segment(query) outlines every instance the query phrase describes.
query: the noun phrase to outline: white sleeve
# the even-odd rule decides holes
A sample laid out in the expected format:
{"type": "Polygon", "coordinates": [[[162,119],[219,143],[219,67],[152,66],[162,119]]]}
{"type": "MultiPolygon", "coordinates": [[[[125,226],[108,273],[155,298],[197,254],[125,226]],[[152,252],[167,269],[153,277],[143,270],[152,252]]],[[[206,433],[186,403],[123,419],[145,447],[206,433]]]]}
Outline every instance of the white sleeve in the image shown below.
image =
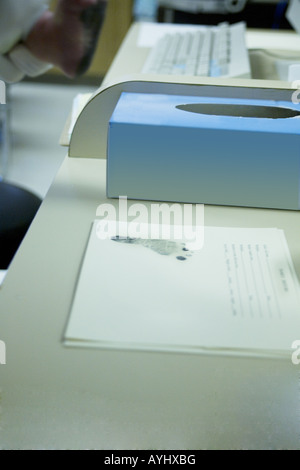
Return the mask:
{"type": "Polygon", "coordinates": [[[8,83],[11,83],[20,81],[24,78],[25,74],[11,61],[9,57],[0,54],[0,79],[8,83]]]}
{"type": "Polygon", "coordinates": [[[11,82],[19,81],[26,75],[35,76],[45,72],[51,65],[40,61],[33,56],[25,46],[17,43],[25,39],[30,30],[42,14],[48,7],[48,0],[0,0],[0,76],[4,81],[11,82]]]}

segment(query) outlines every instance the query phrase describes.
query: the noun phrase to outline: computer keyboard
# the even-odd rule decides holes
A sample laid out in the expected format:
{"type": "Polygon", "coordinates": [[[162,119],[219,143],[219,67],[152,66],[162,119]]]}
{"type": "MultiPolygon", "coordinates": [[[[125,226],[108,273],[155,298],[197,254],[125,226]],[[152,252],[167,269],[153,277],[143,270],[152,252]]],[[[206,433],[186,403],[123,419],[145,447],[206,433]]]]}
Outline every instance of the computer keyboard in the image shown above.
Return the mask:
{"type": "Polygon", "coordinates": [[[196,27],[191,31],[169,33],[162,36],[152,48],[142,70],[143,73],[162,74],[222,77],[230,77],[251,78],[251,72],[249,55],[245,40],[246,26],[244,22],[240,22],[235,24],[222,23],[216,26],[202,26],[196,27]]]}

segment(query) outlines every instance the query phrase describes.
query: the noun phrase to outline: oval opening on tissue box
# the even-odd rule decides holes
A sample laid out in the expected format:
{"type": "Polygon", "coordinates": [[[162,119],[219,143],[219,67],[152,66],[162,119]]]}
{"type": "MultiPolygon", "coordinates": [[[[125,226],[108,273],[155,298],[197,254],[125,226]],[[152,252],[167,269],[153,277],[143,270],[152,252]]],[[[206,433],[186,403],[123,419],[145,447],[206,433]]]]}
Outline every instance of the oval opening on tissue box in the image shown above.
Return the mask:
{"type": "Polygon", "coordinates": [[[189,112],[208,115],[235,117],[256,118],[275,119],[285,119],[300,116],[300,112],[290,108],[275,106],[260,106],[256,105],[226,104],[203,103],[194,103],[190,104],[184,104],[175,106],[177,109],[189,112]]]}

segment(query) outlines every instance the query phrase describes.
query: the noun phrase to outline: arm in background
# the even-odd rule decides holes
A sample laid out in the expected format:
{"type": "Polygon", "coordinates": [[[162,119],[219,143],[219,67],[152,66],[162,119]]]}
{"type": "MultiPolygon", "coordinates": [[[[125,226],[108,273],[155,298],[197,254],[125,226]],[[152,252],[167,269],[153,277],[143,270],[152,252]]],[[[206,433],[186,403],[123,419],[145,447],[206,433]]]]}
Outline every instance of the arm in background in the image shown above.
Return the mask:
{"type": "Polygon", "coordinates": [[[58,0],[54,12],[50,11],[47,0],[3,0],[0,5],[0,78],[7,82],[14,82],[19,81],[26,76],[38,76],[54,65],[61,69],[66,76],[73,78],[86,72],[91,62],[105,15],[107,0],[58,0]]]}

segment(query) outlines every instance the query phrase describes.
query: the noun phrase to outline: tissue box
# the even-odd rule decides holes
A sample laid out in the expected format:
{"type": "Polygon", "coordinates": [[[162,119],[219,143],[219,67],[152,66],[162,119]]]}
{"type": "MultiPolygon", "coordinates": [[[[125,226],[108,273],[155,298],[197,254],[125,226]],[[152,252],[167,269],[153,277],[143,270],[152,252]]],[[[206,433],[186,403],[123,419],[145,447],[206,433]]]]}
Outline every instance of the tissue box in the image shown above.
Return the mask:
{"type": "Polygon", "coordinates": [[[109,123],[107,154],[107,196],[113,198],[125,195],[130,199],[175,202],[260,207],[298,210],[299,204],[300,111],[298,105],[291,102],[210,97],[194,97],[152,94],[122,93],[109,123]]]}

